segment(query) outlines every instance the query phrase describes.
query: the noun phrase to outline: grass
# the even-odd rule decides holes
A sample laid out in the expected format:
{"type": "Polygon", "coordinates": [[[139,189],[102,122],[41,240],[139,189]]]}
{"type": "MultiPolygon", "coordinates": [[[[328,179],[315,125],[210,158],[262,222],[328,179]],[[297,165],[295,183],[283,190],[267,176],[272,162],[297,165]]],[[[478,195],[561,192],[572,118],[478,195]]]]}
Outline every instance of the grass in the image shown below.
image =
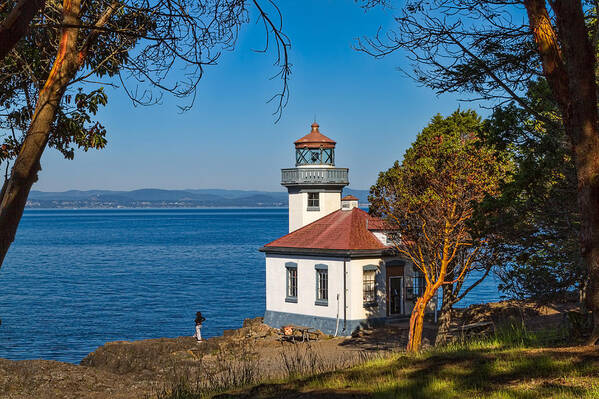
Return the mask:
{"type": "MultiPolygon", "coordinates": [[[[416,354],[397,354],[390,357],[371,360],[352,368],[247,387],[218,395],[206,393],[201,397],[264,398],[296,397],[349,398],[362,397],[385,398],[490,398],[497,399],[512,398],[517,399],[540,398],[599,398],[599,353],[579,348],[561,348],[554,346],[560,334],[553,331],[531,333],[518,326],[510,326],[499,331],[492,337],[468,341],[433,349],[416,354]]],[[[197,398],[201,396],[170,396],[168,399],[197,398]]]]}
{"type": "Polygon", "coordinates": [[[292,389],[299,392],[342,389],[349,390],[377,398],[516,398],[561,397],[566,398],[599,397],[599,383],[597,363],[584,362],[577,356],[559,354],[543,351],[534,351],[524,348],[501,348],[478,346],[474,350],[463,346],[457,353],[449,350],[427,352],[420,355],[398,355],[391,358],[367,363],[358,367],[331,374],[294,381],[290,384],[292,389]]]}

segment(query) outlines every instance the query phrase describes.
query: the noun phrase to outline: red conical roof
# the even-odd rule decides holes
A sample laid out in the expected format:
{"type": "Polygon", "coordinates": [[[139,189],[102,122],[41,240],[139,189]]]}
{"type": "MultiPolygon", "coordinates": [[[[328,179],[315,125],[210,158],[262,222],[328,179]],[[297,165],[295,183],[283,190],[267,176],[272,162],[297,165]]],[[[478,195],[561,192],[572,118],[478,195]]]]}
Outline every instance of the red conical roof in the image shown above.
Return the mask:
{"type": "Polygon", "coordinates": [[[310,133],[294,142],[296,148],[335,148],[336,142],[322,134],[319,130],[319,124],[315,122],[311,126],[311,131],[310,133]]]}

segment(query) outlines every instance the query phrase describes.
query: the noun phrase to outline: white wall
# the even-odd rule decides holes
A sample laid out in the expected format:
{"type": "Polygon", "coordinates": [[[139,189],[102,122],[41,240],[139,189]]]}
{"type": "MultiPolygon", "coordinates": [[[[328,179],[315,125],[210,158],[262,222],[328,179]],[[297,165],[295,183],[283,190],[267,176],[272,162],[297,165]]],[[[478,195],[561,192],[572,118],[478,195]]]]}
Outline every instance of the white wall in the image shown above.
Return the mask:
{"type": "Polygon", "coordinates": [[[319,192],[319,211],[308,211],[308,192],[292,193],[289,194],[289,232],[294,231],[329,214],[340,209],[341,203],[341,190],[338,192],[319,192]]]}
{"type": "Polygon", "coordinates": [[[386,317],[386,292],[385,277],[386,273],[384,263],[381,258],[373,258],[369,259],[352,259],[348,268],[348,287],[349,291],[348,300],[348,319],[353,320],[386,317]],[[375,265],[379,268],[376,272],[375,279],[378,306],[373,308],[364,308],[363,299],[363,267],[366,265],[375,265]]]}
{"type": "Polygon", "coordinates": [[[390,246],[387,241],[387,236],[384,232],[376,230],[373,230],[371,231],[379,241],[383,244],[387,246],[390,246]]]}
{"type": "Polygon", "coordinates": [[[303,226],[303,214],[302,210],[307,208],[307,193],[297,193],[291,194],[290,192],[289,197],[289,232],[295,231],[297,229],[303,226]]]}
{"type": "Polygon", "coordinates": [[[350,210],[359,206],[359,204],[357,200],[345,200],[341,201],[341,209],[346,210],[350,210]]]}
{"type": "MultiPolygon", "coordinates": [[[[339,294],[339,318],[343,321],[343,260],[339,258],[313,257],[306,256],[298,257],[266,254],[266,310],[331,318],[337,318],[337,294],[339,294]],[[328,283],[329,297],[327,306],[315,305],[316,295],[316,264],[326,264],[328,268],[328,283]],[[298,280],[298,292],[297,303],[285,302],[286,294],[286,262],[292,262],[297,263],[298,280]]],[[[370,258],[368,259],[354,259],[346,263],[347,305],[347,320],[357,320],[387,317],[386,290],[387,285],[385,264],[381,258],[370,258]],[[375,273],[378,307],[372,308],[364,308],[363,301],[363,269],[364,265],[378,265],[380,269],[375,273]]],[[[414,305],[413,301],[405,299],[405,287],[412,285],[412,278],[414,274],[413,265],[407,261],[404,270],[404,307],[406,316],[410,314],[414,305]]],[[[436,296],[428,308],[431,312],[434,308],[433,303],[437,302],[436,296]]]]}
{"type": "Polygon", "coordinates": [[[343,261],[338,258],[292,257],[266,254],[266,310],[333,318],[337,318],[337,293],[340,297],[339,310],[341,320],[343,316],[343,261]],[[316,295],[316,264],[326,264],[328,268],[328,306],[315,305],[316,295]],[[285,302],[286,294],[286,262],[297,262],[298,281],[297,294],[298,292],[297,303],[291,303],[285,302]]]}

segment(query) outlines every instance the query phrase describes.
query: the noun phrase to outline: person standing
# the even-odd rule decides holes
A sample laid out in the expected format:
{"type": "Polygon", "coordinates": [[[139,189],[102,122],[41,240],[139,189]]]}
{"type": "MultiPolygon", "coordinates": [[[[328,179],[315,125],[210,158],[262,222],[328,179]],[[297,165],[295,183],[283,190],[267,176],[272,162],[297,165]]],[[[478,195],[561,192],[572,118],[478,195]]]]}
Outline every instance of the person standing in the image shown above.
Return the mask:
{"type": "Polygon", "coordinates": [[[201,332],[202,324],[206,319],[202,316],[201,312],[198,311],[196,314],[195,323],[195,333],[193,336],[197,339],[198,343],[202,341],[201,332]]]}

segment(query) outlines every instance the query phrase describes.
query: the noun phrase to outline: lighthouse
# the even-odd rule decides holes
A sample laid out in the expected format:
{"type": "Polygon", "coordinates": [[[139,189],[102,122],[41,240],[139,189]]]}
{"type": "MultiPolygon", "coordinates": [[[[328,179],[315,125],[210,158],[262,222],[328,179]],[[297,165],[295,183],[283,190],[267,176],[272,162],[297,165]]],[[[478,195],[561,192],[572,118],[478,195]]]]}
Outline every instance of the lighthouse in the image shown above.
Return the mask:
{"type": "Polygon", "coordinates": [[[318,123],[314,122],[311,126],[311,132],[294,142],[295,148],[295,168],[282,169],[282,179],[281,184],[288,189],[289,197],[289,232],[292,232],[329,214],[340,209],[342,189],[349,184],[347,168],[335,168],[335,150],[336,142],[320,132],[318,123]]]}
{"type": "Polygon", "coordinates": [[[260,251],[265,253],[265,271],[266,304],[264,323],[274,328],[290,325],[316,328],[327,334],[348,336],[356,329],[383,324],[390,320],[404,319],[408,317],[418,297],[423,294],[424,278],[413,264],[394,249],[387,238],[390,228],[385,221],[370,215],[359,207],[358,198],[348,195],[341,198],[342,189],[348,185],[348,168],[335,168],[335,150],[336,142],[322,134],[317,123],[313,123],[309,133],[295,142],[295,168],[282,169],[282,183],[289,191],[289,233],[263,246],[260,251]]]}

